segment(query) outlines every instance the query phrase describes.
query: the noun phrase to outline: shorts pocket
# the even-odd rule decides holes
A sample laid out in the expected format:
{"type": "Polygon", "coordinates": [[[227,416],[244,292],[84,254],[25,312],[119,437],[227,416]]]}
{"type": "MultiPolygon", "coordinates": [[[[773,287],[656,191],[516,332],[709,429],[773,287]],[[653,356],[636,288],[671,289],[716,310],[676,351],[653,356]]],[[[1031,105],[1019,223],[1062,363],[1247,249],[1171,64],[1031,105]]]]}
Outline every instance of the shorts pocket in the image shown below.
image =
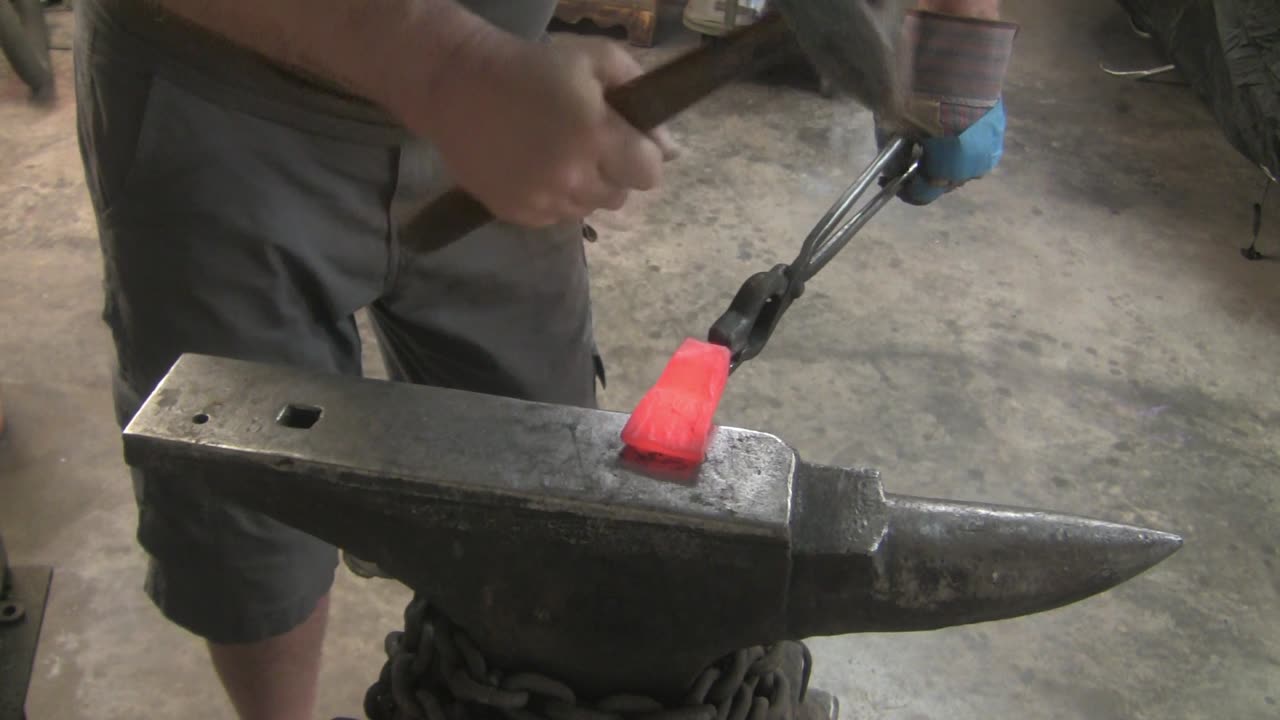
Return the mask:
{"type": "Polygon", "coordinates": [[[153,101],[158,78],[150,68],[132,61],[111,59],[96,53],[91,40],[82,57],[77,57],[77,86],[78,126],[90,192],[99,217],[105,220],[128,193],[135,174],[150,146],[155,123],[153,101]]]}

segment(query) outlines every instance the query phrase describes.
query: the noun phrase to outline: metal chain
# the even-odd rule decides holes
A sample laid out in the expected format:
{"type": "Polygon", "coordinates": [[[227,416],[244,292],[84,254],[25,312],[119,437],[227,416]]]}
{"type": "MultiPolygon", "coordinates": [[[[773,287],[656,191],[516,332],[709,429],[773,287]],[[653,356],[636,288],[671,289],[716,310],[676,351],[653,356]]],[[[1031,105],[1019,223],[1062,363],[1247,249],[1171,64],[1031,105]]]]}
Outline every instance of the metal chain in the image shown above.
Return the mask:
{"type": "Polygon", "coordinates": [[[798,720],[797,711],[807,692],[812,663],[808,648],[801,643],[789,641],[769,646],[751,646],[726,655],[701,672],[680,703],[670,706],[642,694],[617,694],[589,702],[564,683],[537,672],[505,672],[491,664],[462,630],[417,596],[406,608],[404,630],[391,632],[384,643],[388,658],[377,681],[367,692],[363,709],[370,720],[669,720],[798,720]],[[792,688],[798,661],[800,691],[792,688]]]}

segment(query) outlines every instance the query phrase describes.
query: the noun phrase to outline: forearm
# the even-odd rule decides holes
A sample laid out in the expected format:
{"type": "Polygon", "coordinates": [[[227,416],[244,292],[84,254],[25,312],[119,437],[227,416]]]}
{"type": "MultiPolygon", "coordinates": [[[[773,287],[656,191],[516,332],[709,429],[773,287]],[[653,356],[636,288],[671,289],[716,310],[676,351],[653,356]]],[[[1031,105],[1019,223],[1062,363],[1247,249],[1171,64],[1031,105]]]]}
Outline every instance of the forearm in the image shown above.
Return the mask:
{"type": "Polygon", "coordinates": [[[392,110],[408,94],[429,93],[439,75],[478,65],[478,56],[517,41],[451,0],[200,0],[151,0],[172,14],[280,64],[326,80],[392,110]]]}
{"type": "Polygon", "coordinates": [[[919,0],[918,5],[919,10],[929,11],[953,15],[992,20],[999,20],[999,0],[919,0]]]}

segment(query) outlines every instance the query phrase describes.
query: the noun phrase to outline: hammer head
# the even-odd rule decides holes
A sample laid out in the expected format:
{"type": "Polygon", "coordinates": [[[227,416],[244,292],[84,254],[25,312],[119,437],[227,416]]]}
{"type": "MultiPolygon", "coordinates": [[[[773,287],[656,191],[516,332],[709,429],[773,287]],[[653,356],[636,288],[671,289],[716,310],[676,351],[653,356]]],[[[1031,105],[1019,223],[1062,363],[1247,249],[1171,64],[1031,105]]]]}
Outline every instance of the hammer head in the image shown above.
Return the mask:
{"type": "Polygon", "coordinates": [[[884,118],[895,120],[903,117],[906,93],[898,59],[898,52],[905,13],[915,3],[908,0],[775,0],[774,4],[790,26],[801,49],[822,75],[838,93],[850,96],[884,118]]]}

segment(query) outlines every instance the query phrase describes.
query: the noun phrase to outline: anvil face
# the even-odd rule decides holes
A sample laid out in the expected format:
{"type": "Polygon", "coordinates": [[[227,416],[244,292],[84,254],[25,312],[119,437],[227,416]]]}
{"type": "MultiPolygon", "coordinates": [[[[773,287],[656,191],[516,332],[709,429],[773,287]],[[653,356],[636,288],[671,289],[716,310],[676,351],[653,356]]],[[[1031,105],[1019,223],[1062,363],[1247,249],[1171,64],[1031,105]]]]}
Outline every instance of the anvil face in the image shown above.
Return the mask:
{"type": "Polygon", "coordinates": [[[295,370],[189,355],[157,389],[126,432],[128,450],[143,444],[174,444],[211,457],[249,453],[300,474],[323,477],[339,469],[393,486],[398,481],[424,497],[449,497],[482,504],[530,505],[601,521],[624,520],[786,540],[796,453],[775,436],[736,428],[716,428],[706,462],[694,468],[624,454],[619,434],[627,418],[624,414],[510,400],[494,396],[363,379],[300,374],[295,370]]]}
{"type": "Polygon", "coordinates": [[[126,459],[179,482],[203,483],[212,491],[370,560],[431,599],[499,663],[559,676],[584,692],[642,691],[659,696],[677,694],[712,660],[737,648],[818,634],[923,629],[1016,616],[1066,604],[1124,581],[1176,550],[1180,539],[1164,533],[1070,516],[886,495],[876,475],[804,463],[777,437],[737,428],[717,428],[704,464],[678,468],[625,455],[619,436],[626,417],[617,413],[539,404],[434,388],[335,376],[202,356],[184,356],[151,396],[125,431],[126,459]]]}

